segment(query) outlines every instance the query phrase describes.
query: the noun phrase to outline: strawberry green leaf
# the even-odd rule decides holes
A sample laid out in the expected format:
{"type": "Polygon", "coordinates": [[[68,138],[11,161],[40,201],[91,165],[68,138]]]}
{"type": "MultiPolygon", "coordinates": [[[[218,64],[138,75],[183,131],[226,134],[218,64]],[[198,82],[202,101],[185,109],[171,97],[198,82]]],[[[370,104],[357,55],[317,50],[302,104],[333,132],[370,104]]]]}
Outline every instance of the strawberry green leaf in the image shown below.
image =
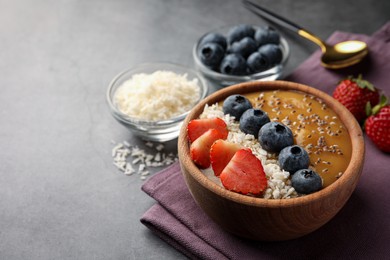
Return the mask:
{"type": "Polygon", "coordinates": [[[368,81],[363,79],[362,74],[359,74],[357,78],[354,78],[351,76],[348,77],[351,81],[356,83],[359,87],[363,89],[366,88],[373,92],[376,91],[376,90],[373,84],[368,81]]]}
{"type": "Polygon", "coordinates": [[[379,104],[378,104],[371,109],[371,115],[375,115],[384,107],[388,104],[388,100],[387,96],[383,95],[380,96],[380,100],[379,104]]]}
{"type": "Polygon", "coordinates": [[[372,112],[372,107],[370,102],[367,102],[366,105],[365,110],[367,117],[371,116],[372,112]]]}
{"type": "Polygon", "coordinates": [[[382,95],[380,96],[380,100],[379,105],[380,103],[382,107],[386,106],[388,103],[388,97],[384,95],[382,95]]]}

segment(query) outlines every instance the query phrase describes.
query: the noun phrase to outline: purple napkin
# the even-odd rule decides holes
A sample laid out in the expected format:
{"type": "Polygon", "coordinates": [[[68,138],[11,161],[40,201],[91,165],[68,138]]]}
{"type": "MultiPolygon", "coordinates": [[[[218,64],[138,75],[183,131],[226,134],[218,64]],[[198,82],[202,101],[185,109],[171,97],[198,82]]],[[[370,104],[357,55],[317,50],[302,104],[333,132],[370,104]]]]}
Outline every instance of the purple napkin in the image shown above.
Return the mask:
{"type": "MultiPolygon", "coordinates": [[[[390,175],[389,164],[390,155],[381,152],[366,138],[366,158],[362,176],[357,188],[343,209],[329,222],[318,230],[308,235],[298,239],[280,242],[258,242],[246,240],[235,236],[224,231],[205,215],[192,198],[183,179],[178,162],[152,177],[143,185],[142,189],[157,201],[141,218],[141,222],[168,243],[188,257],[194,259],[273,259],[278,258],[301,259],[388,259],[390,252],[388,244],[390,240],[390,175]]],[[[327,42],[334,43],[349,39],[356,39],[365,41],[369,47],[369,55],[362,63],[350,68],[336,71],[324,69],[319,63],[320,51],[315,53],[296,69],[297,70],[285,79],[310,85],[331,94],[337,82],[345,76],[358,73],[362,73],[365,78],[390,95],[390,21],[377,32],[371,36],[335,32],[327,42]]]]}

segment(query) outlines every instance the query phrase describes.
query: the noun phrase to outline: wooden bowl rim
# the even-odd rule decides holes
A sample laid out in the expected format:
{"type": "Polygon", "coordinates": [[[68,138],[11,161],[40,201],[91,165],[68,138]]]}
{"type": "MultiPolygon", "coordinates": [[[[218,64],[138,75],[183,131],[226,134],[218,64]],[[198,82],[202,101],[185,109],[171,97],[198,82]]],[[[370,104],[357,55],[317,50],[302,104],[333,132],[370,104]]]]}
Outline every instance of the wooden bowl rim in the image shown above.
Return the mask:
{"type": "Polygon", "coordinates": [[[179,159],[181,164],[193,178],[205,188],[220,196],[238,203],[258,207],[269,207],[273,208],[290,207],[297,205],[302,205],[311,203],[329,196],[333,193],[342,190],[348,180],[356,175],[360,175],[364,157],[365,146],[362,131],[360,126],[351,113],[339,102],[324,92],[306,85],[293,82],[277,80],[278,81],[261,81],[247,82],[234,85],[218,90],[207,97],[195,106],[185,119],[181,128],[178,140],[178,151],[179,159]],[[341,177],[336,181],[327,187],[317,192],[297,198],[283,199],[269,199],[253,197],[229,191],[215,183],[205,176],[192,161],[189,155],[189,147],[186,127],[189,121],[194,118],[198,118],[203,109],[206,104],[210,105],[222,100],[232,94],[243,94],[258,91],[265,91],[267,90],[290,90],[299,91],[310,94],[320,98],[325,102],[327,106],[334,110],[344,124],[348,131],[351,138],[352,148],[351,160],[347,168],[341,177]]]}

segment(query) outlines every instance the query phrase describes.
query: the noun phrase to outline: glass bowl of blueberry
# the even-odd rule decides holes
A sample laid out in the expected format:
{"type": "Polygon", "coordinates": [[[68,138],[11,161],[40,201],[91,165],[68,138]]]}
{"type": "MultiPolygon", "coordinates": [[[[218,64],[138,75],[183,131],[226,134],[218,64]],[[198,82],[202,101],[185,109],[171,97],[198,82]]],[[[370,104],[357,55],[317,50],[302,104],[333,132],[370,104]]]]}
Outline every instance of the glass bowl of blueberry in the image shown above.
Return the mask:
{"type": "Polygon", "coordinates": [[[282,37],[278,31],[268,26],[261,27],[247,24],[241,24],[239,25],[226,27],[206,33],[199,40],[194,46],[193,51],[193,56],[196,68],[209,80],[222,86],[227,86],[248,81],[261,80],[277,80],[282,74],[283,68],[289,56],[289,46],[286,40],[282,37]]]}

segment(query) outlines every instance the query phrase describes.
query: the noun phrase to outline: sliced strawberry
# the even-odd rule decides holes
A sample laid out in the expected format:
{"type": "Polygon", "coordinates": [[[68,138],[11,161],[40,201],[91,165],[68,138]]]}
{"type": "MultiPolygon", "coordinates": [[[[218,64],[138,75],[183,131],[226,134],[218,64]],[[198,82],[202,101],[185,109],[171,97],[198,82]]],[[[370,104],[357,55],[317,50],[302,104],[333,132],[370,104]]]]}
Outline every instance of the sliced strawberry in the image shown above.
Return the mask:
{"type": "Polygon", "coordinates": [[[214,129],[209,129],[192,143],[190,147],[190,154],[191,158],[199,167],[204,169],[209,167],[210,165],[210,149],[213,143],[217,140],[225,137],[226,136],[219,131],[220,130],[214,129]]]}
{"type": "Polygon", "coordinates": [[[220,118],[209,118],[205,119],[196,119],[192,120],[188,123],[187,130],[189,141],[192,143],[204,133],[210,129],[216,129],[220,131],[223,136],[221,139],[226,139],[228,135],[228,131],[226,123],[220,118]]]}
{"type": "Polygon", "coordinates": [[[225,167],[230,161],[236,152],[242,148],[241,145],[229,142],[223,139],[215,141],[211,147],[210,153],[210,157],[211,165],[215,175],[219,176],[225,167]]]}
{"type": "Polygon", "coordinates": [[[267,186],[267,180],[260,160],[252,153],[250,149],[245,148],[238,150],[224,169],[220,175],[221,182],[226,189],[243,194],[259,195],[264,191],[267,186]]]}

